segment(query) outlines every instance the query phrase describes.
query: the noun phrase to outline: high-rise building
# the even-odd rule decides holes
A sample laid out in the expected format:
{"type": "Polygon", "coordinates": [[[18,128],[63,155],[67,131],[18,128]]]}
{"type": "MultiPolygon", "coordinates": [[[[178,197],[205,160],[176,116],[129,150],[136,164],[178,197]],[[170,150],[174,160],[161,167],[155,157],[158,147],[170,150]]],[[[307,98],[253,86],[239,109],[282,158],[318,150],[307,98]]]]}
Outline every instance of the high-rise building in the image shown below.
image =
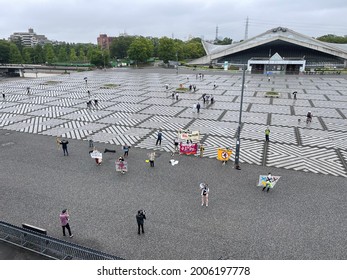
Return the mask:
{"type": "Polygon", "coordinates": [[[29,32],[14,32],[9,38],[10,41],[15,41],[20,40],[23,46],[30,47],[32,47],[38,44],[44,45],[44,44],[52,42],[44,35],[39,35],[35,33],[33,28],[29,28],[28,31],[29,32]]]}
{"type": "Polygon", "coordinates": [[[99,45],[101,49],[104,49],[109,50],[110,44],[111,46],[112,40],[116,37],[108,37],[107,34],[100,34],[98,38],[97,37],[97,41],[98,47],[99,45]]]}

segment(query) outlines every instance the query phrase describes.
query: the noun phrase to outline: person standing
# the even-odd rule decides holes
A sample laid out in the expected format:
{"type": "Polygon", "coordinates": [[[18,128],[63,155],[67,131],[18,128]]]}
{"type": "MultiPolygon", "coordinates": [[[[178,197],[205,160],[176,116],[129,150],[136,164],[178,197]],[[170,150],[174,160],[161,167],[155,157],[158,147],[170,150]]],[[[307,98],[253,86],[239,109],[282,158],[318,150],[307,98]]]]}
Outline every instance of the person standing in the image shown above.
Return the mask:
{"type": "Polygon", "coordinates": [[[65,140],[60,141],[60,145],[62,145],[62,147],[64,155],[65,157],[65,155],[68,156],[68,153],[67,146],[69,142],[68,141],[64,139],[65,140]]]}
{"type": "Polygon", "coordinates": [[[148,154],[149,156],[150,167],[154,167],[155,156],[155,152],[150,153],[148,154]]]}
{"type": "Polygon", "coordinates": [[[175,152],[178,151],[179,151],[179,140],[177,136],[174,140],[174,144],[175,152]]]}
{"type": "Polygon", "coordinates": [[[269,142],[270,129],[267,127],[265,130],[265,138],[266,142],[269,142]]]}
{"type": "Polygon", "coordinates": [[[123,147],[123,149],[124,155],[122,156],[127,157],[128,157],[128,153],[130,148],[130,145],[129,147],[126,143],[123,147]]]}
{"type": "Polygon", "coordinates": [[[203,156],[203,155],[205,148],[203,144],[200,144],[200,149],[199,147],[200,153],[200,158],[204,157],[203,156]]]}
{"type": "Polygon", "coordinates": [[[200,106],[201,108],[199,101],[196,106],[197,112],[198,114],[200,111],[200,106]]]}
{"type": "Polygon", "coordinates": [[[145,233],[144,230],[144,220],[146,219],[145,212],[144,210],[138,210],[138,212],[136,216],[136,219],[138,227],[138,234],[140,234],[140,229],[141,229],[143,234],[145,233]]]}
{"type": "Polygon", "coordinates": [[[208,199],[209,191],[208,184],[206,183],[201,184],[203,185],[202,189],[201,190],[202,203],[201,206],[203,206],[205,204],[207,208],[208,204],[208,199]]]}
{"type": "Polygon", "coordinates": [[[5,93],[3,91],[2,96],[5,101],[5,93]]]}
{"type": "Polygon", "coordinates": [[[179,96],[177,92],[176,95],[175,94],[176,97],[177,102],[179,100],[179,96]]]}
{"type": "Polygon", "coordinates": [[[162,131],[160,130],[159,129],[156,142],[156,147],[158,144],[161,145],[162,137],[162,131]]]}
{"type": "Polygon", "coordinates": [[[262,190],[263,192],[266,188],[268,193],[271,187],[272,189],[273,187],[272,181],[268,180],[267,179],[266,184],[263,188],[262,190]]]}
{"type": "Polygon", "coordinates": [[[64,209],[60,215],[60,219],[63,232],[63,236],[66,236],[65,231],[65,229],[67,229],[70,237],[71,238],[73,237],[73,233],[72,235],[69,223],[69,217],[68,210],[66,209],[64,209]]]}

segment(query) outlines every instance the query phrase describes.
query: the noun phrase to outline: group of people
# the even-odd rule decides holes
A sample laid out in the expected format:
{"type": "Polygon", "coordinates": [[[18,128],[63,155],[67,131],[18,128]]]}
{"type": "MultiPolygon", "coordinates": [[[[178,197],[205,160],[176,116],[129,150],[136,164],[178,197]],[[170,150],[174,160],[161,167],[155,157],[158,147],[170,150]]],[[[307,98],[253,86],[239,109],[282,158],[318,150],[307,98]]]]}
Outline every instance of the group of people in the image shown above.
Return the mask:
{"type": "MultiPolygon", "coordinates": [[[[73,236],[69,222],[70,220],[70,216],[68,212],[68,209],[63,209],[60,215],[59,215],[61,227],[62,227],[63,236],[66,236],[66,231],[67,229],[70,238],[74,237],[73,236]]],[[[137,225],[139,235],[145,233],[144,228],[144,220],[146,220],[146,214],[145,210],[141,210],[143,209],[137,211],[136,218],[137,225]]],[[[205,206],[208,207],[209,197],[209,188],[207,183],[200,183],[201,197],[201,206],[205,206]]]]}

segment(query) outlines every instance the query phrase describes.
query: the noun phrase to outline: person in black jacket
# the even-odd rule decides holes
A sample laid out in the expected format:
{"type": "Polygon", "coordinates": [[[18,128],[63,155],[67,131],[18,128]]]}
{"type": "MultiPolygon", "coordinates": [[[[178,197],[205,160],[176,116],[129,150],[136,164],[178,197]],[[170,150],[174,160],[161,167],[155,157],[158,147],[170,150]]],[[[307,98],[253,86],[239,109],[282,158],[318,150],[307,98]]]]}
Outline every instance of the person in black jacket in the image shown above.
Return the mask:
{"type": "Polygon", "coordinates": [[[63,140],[61,142],[60,140],[60,144],[62,145],[63,152],[65,157],[66,154],[68,157],[68,153],[67,146],[69,142],[67,140],[63,140]]]}
{"type": "Polygon", "coordinates": [[[142,229],[142,233],[144,233],[144,220],[146,219],[145,212],[144,210],[138,210],[138,214],[137,212],[136,218],[138,226],[138,234],[140,234],[140,228],[142,229]]]}

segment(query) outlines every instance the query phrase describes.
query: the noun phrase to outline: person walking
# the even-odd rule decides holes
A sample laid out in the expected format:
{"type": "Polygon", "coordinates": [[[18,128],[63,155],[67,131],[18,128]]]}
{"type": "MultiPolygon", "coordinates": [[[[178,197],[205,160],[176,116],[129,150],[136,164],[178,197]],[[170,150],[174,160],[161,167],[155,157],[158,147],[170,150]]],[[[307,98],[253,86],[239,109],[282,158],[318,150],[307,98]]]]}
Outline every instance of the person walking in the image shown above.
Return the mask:
{"type": "Polygon", "coordinates": [[[265,130],[265,138],[266,142],[269,142],[270,129],[267,127],[265,130]]]}
{"type": "Polygon", "coordinates": [[[201,192],[202,202],[201,206],[204,206],[205,203],[206,207],[208,206],[208,200],[209,190],[208,185],[207,183],[203,183],[199,185],[202,186],[201,192]]]}
{"type": "Polygon", "coordinates": [[[175,96],[177,101],[179,100],[179,94],[177,92],[175,96]]]}
{"type": "Polygon", "coordinates": [[[127,157],[128,157],[128,153],[130,148],[130,145],[129,147],[126,143],[123,147],[123,149],[124,155],[122,156],[127,157]]]}
{"type": "Polygon", "coordinates": [[[204,157],[203,156],[203,155],[205,148],[203,144],[200,144],[200,149],[199,147],[200,153],[200,158],[204,157]]]}
{"type": "Polygon", "coordinates": [[[298,99],[296,97],[297,91],[295,91],[292,93],[294,97],[294,100],[298,99]]]}
{"type": "Polygon", "coordinates": [[[198,102],[196,106],[197,112],[198,114],[200,112],[200,108],[201,106],[199,102],[198,102]]]}
{"type": "Polygon", "coordinates": [[[68,141],[64,139],[65,140],[60,141],[60,145],[62,145],[62,147],[64,155],[65,157],[65,155],[68,156],[68,151],[67,146],[69,142],[68,141]]]}
{"type": "Polygon", "coordinates": [[[5,101],[5,93],[3,91],[2,96],[5,101]]]}
{"type": "Polygon", "coordinates": [[[145,232],[144,231],[144,220],[146,219],[145,212],[144,210],[138,210],[138,212],[136,216],[136,219],[138,227],[138,234],[140,234],[140,229],[144,235],[145,232]]]}
{"type": "Polygon", "coordinates": [[[154,167],[155,156],[156,156],[155,152],[150,153],[148,155],[149,157],[150,167],[154,167]]]}
{"type": "Polygon", "coordinates": [[[157,135],[156,146],[159,144],[160,145],[161,145],[162,137],[162,132],[163,131],[159,130],[157,135]]]}
{"type": "Polygon", "coordinates": [[[60,220],[63,232],[63,236],[66,236],[65,231],[65,229],[67,229],[70,237],[71,238],[73,237],[73,233],[72,235],[69,223],[69,217],[68,210],[66,209],[64,209],[60,215],[60,220]]]}

